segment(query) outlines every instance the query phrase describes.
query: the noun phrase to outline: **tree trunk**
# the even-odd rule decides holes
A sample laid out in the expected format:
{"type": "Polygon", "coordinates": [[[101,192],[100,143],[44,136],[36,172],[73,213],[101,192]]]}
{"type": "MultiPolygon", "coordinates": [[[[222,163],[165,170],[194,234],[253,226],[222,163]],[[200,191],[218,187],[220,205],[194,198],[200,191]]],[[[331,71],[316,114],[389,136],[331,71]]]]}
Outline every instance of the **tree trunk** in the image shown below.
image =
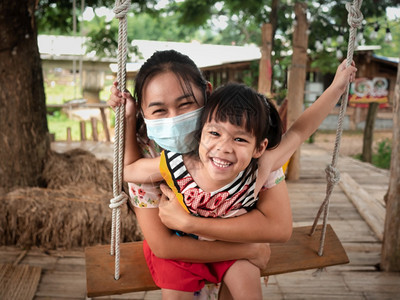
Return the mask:
{"type": "Polygon", "coordinates": [[[376,117],[379,106],[379,104],[375,102],[373,102],[369,104],[368,112],[366,120],[366,122],[364,130],[363,140],[362,161],[371,163],[372,161],[372,152],[373,138],[373,134],[375,122],[376,117]]]}
{"type": "Polygon", "coordinates": [[[274,47],[274,38],[278,22],[278,14],[279,4],[279,0],[272,0],[270,8],[271,8],[270,17],[269,16],[270,22],[269,22],[272,26],[272,50],[274,47]]]}
{"type": "Polygon", "coordinates": [[[36,0],[15,1],[11,0],[3,0],[0,4],[0,27],[1,31],[0,58],[0,98],[1,102],[0,111],[0,189],[7,191],[20,186],[39,186],[41,182],[41,177],[44,161],[50,148],[46,116],[46,107],[41,62],[37,44],[37,32],[34,15],[36,0]]]}
{"type": "Polygon", "coordinates": [[[262,38],[261,57],[259,67],[259,69],[258,92],[269,97],[271,96],[272,67],[271,61],[272,43],[273,37],[272,35],[273,29],[271,24],[264,23],[262,27],[262,38]]]}
{"type": "Polygon", "coordinates": [[[267,97],[271,97],[271,93],[272,79],[273,76],[272,71],[272,56],[271,54],[274,47],[274,38],[278,20],[278,12],[279,0],[272,0],[271,7],[269,22],[262,25],[262,36],[261,57],[259,67],[258,92],[267,96],[267,97]]]}
{"type": "Polygon", "coordinates": [[[386,271],[400,271],[400,189],[400,64],[399,62],[398,67],[397,77],[394,95],[394,105],[393,128],[393,136],[391,162],[390,176],[388,194],[386,206],[386,214],[384,232],[384,236],[382,248],[382,255],[381,268],[386,271]]]}
{"type": "MultiPolygon", "coordinates": [[[[308,25],[305,12],[307,7],[305,3],[295,2],[295,11],[297,22],[293,35],[293,55],[289,75],[288,96],[288,128],[293,124],[296,119],[300,116],[303,110],[304,95],[304,91],[306,76],[307,59],[308,39],[307,31],[308,25]]],[[[300,148],[293,155],[290,160],[287,173],[287,180],[298,180],[300,175],[300,148]]]]}

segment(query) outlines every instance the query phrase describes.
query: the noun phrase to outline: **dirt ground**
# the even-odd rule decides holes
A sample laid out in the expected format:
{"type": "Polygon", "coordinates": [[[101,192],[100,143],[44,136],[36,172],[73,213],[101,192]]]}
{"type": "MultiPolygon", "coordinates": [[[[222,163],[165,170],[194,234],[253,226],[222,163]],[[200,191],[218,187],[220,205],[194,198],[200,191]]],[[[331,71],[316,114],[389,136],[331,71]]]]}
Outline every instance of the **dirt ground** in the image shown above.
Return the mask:
{"type": "MultiPolygon", "coordinates": [[[[343,132],[340,145],[340,154],[348,156],[351,156],[362,153],[363,141],[363,132],[361,131],[353,132],[355,131],[350,132],[346,131],[348,132],[343,132]]],[[[336,137],[336,131],[317,131],[314,135],[314,143],[318,146],[329,151],[333,151],[334,146],[336,137]]],[[[375,131],[374,134],[373,150],[375,153],[377,144],[383,140],[387,138],[391,140],[392,138],[392,131],[386,130],[388,131],[375,131]]]]}

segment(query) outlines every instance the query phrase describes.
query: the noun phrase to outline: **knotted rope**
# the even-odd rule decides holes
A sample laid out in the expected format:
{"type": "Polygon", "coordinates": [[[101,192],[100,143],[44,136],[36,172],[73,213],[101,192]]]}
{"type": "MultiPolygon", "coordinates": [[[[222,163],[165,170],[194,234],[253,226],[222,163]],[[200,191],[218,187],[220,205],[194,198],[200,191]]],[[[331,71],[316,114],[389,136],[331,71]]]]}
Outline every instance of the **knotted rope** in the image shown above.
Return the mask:
{"type": "MultiPolygon", "coordinates": [[[[311,230],[310,235],[314,234],[319,219],[323,210],[324,212],[323,225],[321,235],[320,246],[318,253],[319,257],[323,255],[323,249],[325,240],[327,223],[329,211],[329,202],[334,187],[340,180],[340,175],[339,171],[336,167],[339,154],[340,143],[343,130],[343,123],[348,101],[349,90],[349,86],[348,84],[346,90],[341,99],[341,103],[336,134],[336,138],[332,158],[331,164],[327,166],[326,170],[327,185],[326,192],[326,196],[316,216],[311,230]]],[[[361,25],[363,18],[360,8],[363,0],[354,0],[353,3],[346,3],[346,8],[348,12],[348,18],[347,20],[350,27],[349,40],[347,54],[346,67],[350,66],[353,60],[353,56],[354,52],[357,30],[361,25]]]]}
{"type": "MultiPolygon", "coordinates": [[[[123,177],[124,136],[124,124],[125,108],[123,105],[115,108],[115,127],[114,150],[113,175],[113,194],[114,198],[110,200],[110,204],[109,206],[112,210],[111,244],[110,254],[115,256],[115,272],[114,276],[115,280],[118,280],[120,276],[119,272],[120,260],[120,250],[119,246],[120,240],[120,215],[121,211],[120,207],[126,203],[128,196],[122,191],[123,177]]],[[[118,71],[117,75],[118,87],[121,92],[126,91],[126,67],[125,69],[127,58],[127,22],[126,15],[130,8],[130,0],[116,0],[114,9],[115,17],[119,19],[118,46],[118,71]]]]}

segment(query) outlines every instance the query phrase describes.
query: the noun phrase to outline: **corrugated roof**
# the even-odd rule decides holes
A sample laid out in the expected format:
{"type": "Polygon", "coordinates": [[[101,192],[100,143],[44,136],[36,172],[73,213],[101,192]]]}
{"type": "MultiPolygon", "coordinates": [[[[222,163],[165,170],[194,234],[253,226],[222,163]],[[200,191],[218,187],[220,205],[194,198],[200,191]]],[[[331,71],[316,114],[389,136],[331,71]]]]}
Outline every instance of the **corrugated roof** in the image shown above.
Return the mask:
{"type": "Polygon", "coordinates": [[[387,57],[374,54],[372,55],[375,59],[376,58],[380,60],[392,63],[398,64],[400,60],[399,57],[395,58],[396,57],[387,57]]]}

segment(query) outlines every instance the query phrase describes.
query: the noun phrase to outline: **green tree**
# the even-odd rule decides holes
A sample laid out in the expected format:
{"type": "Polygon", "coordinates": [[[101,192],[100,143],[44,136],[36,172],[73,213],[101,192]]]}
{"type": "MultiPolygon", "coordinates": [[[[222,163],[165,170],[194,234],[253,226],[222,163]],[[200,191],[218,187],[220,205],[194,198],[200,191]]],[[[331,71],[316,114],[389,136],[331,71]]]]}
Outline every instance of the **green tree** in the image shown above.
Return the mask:
{"type": "Polygon", "coordinates": [[[131,40],[135,39],[168,41],[189,42],[197,37],[198,28],[183,26],[179,26],[178,21],[178,16],[175,14],[167,14],[154,17],[152,14],[145,13],[132,16],[128,19],[128,35],[131,40]]]}
{"type": "MultiPolygon", "coordinates": [[[[228,16],[227,27],[219,32],[219,36],[213,40],[220,43],[242,45],[249,43],[261,44],[261,27],[263,23],[276,24],[274,32],[272,61],[275,65],[274,69],[281,69],[281,76],[273,75],[274,84],[272,85],[274,94],[284,96],[286,90],[285,79],[285,73],[291,61],[293,24],[296,22],[293,9],[294,1],[278,1],[277,15],[273,15],[271,7],[274,0],[266,0],[262,1],[252,0],[245,1],[233,0],[218,1],[214,0],[187,0],[182,2],[172,4],[171,9],[181,14],[180,23],[191,26],[199,26],[221,16],[228,16]]],[[[304,0],[307,4],[307,14],[309,22],[309,55],[312,62],[312,67],[316,67],[323,73],[334,73],[339,63],[346,56],[349,27],[347,20],[348,14],[345,3],[353,1],[347,0],[327,1],[304,0]],[[343,58],[336,58],[342,52],[343,58]]],[[[366,44],[381,44],[382,50],[378,54],[390,54],[400,52],[400,43],[395,43],[400,38],[393,33],[394,43],[388,44],[383,42],[385,31],[381,29],[378,40],[371,41],[367,33],[373,26],[372,20],[382,23],[386,23],[385,11],[387,7],[399,6],[399,1],[390,1],[364,0],[361,9],[364,16],[363,28],[366,44]]]]}
{"type": "MultiPolygon", "coordinates": [[[[180,22],[185,25],[198,26],[222,15],[229,17],[228,26],[220,32],[222,41],[228,44],[234,43],[240,45],[247,43],[253,43],[260,44],[260,28],[262,24],[274,21],[270,14],[272,0],[259,1],[255,0],[242,1],[238,0],[226,0],[222,2],[215,0],[187,0],[173,5],[170,9],[179,10],[181,15],[180,22]]],[[[332,59],[332,54],[336,55],[337,47],[345,54],[347,47],[347,36],[349,26],[347,22],[348,13],[345,7],[348,0],[329,1],[325,0],[303,0],[307,3],[308,17],[310,23],[309,48],[315,64],[324,66],[323,71],[331,72],[336,69],[338,62],[332,59]],[[317,40],[324,45],[322,51],[316,51],[317,40]],[[339,36],[345,37],[343,42],[336,41],[339,36]]],[[[283,55],[291,49],[291,38],[294,20],[293,1],[279,1],[278,8],[275,45],[274,50],[276,59],[281,59],[283,55]]],[[[373,28],[374,23],[372,20],[382,23],[386,22],[386,7],[399,6],[400,1],[390,1],[364,0],[361,9],[365,20],[363,24],[366,33],[373,28]]],[[[383,29],[380,33],[381,38],[377,40],[385,49],[393,48],[393,44],[389,45],[382,43],[385,31],[383,29]]],[[[366,42],[372,42],[367,36],[366,42]]],[[[397,43],[397,50],[400,50],[400,45],[397,43]]]]}

